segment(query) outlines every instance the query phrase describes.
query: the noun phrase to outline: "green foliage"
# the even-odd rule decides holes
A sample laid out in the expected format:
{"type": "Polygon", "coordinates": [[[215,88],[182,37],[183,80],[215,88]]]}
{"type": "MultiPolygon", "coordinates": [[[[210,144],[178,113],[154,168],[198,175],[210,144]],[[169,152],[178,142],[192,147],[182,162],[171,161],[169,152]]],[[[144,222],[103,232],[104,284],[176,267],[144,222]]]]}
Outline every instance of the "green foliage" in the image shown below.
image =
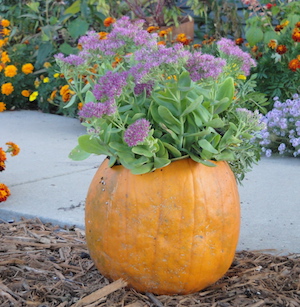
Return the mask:
{"type": "Polygon", "coordinates": [[[257,62],[257,67],[252,69],[252,73],[256,75],[257,85],[257,91],[265,94],[270,102],[267,111],[271,111],[273,104],[273,98],[276,96],[283,100],[290,98],[294,94],[300,92],[300,64],[299,60],[300,48],[300,23],[300,6],[300,1],[291,1],[278,3],[274,5],[270,3],[266,5],[257,5],[250,16],[248,10],[245,14],[246,26],[246,38],[250,46],[250,51],[257,62]],[[298,33],[295,38],[294,32],[298,33]]]}

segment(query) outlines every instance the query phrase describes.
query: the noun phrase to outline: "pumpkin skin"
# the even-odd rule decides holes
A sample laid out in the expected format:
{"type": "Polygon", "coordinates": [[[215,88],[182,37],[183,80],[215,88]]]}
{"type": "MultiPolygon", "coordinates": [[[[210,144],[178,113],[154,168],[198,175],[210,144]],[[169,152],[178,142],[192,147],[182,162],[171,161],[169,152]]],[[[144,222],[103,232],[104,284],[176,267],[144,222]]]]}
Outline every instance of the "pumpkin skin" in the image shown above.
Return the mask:
{"type": "Polygon", "coordinates": [[[232,263],[238,241],[240,226],[240,202],[236,180],[228,164],[224,161],[214,162],[217,167],[208,167],[189,159],[176,161],[165,167],[143,175],[134,175],[122,166],[109,167],[107,158],[99,168],[90,185],[86,201],[85,216],[86,238],[91,257],[100,273],[111,280],[122,278],[132,287],[138,291],[169,295],[176,294],[186,294],[198,291],[214,283],[226,273],[232,263]]]}

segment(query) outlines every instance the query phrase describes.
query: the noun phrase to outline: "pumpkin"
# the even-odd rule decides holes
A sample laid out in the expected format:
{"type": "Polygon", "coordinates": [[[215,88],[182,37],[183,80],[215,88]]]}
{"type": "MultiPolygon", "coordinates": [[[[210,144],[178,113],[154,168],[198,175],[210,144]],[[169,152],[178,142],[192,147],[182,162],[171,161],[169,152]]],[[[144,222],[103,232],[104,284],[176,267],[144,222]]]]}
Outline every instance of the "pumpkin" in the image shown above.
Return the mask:
{"type": "Polygon", "coordinates": [[[178,160],[163,168],[141,175],[134,175],[127,169],[122,166],[109,167],[107,158],[98,169],[90,185],[86,201],[85,221],[87,245],[92,259],[100,273],[109,279],[114,280],[121,278],[127,281],[128,285],[141,292],[149,292],[157,294],[186,294],[196,292],[214,283],[226,273],[232,263],[238,241],[240,225],[240,203],[236,180],[228,164],[224,161],[214,162],[217,167],[209,167],[188,159],[178,160]]]}

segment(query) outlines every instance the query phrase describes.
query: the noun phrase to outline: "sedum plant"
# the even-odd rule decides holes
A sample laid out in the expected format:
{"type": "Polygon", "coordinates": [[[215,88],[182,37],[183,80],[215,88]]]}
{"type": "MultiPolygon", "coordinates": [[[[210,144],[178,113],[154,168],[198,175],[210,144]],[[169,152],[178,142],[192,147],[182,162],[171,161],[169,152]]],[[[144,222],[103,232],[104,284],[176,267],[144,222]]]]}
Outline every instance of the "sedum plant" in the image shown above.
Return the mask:
{"type": "Polygon", "coordinates": [[[75,160],[85,159],[91,154],[108,155],[110,167],[121,164],[135,174],[142,174],[166,166],[173,161],[189,157],[198,162],[213,167],[213,161],[224,160],[229,162],[238,180],[242,179],[253,163],[259,159],[260,149],[254,138],[262,128],[260,122],[261,116],[257,111],[252,112],[240,106],[235,96],[239,90],[234,81],[242,74],[249,74],[251,66],[255,65],[249,54],[244,52],[229,39],[221,39],[218,43],[219,57],[186,47],[180,43],[169,46],[159,44],[159,36],[155,33],[149,33],[143,29],[143,21],[139,20],[133,22],[126,16],[113,23],[110,34],[90,32],[78,40],[83,49],[78,53],[67,56],[60,54],[56,55],[56,59],[70,87],[76,93],[67,106],[80,101],[83,105],[79,113],[88,134],[78,137],[78,146],[70,153],[70,157],[75,160]]]}

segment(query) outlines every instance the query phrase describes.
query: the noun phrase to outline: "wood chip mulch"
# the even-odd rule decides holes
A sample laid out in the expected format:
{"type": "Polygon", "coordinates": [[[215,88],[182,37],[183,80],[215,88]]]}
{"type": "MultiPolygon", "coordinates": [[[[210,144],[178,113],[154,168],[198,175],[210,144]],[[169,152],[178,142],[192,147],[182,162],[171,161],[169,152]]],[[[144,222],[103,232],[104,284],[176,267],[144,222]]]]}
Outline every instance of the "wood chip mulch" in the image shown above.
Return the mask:
{"type": "Polygon", "coordinates": [[[94,266],[86,247],[84,231],[73,227],[60,228],[51,224],[43,223],[39,219],[28,220],[11,223],[0,221],[0,306],[30,306],[47,307],[54,306],[63,307],[70,306],[74,307],[89,306],[129,307],[168,306],[210,307],[247,306],[257,307],[261,306],[300,307],[300,254],[293,254],[285,256],[276,256],[268,253],[243,251],[237,252],[233,264],[225,276],[212,286],[194,294],[170,296],[163,295],[157,296],[150,293],[139,293],[131,289],[126,288],[126,282],[119,280],[111,283],[99,273],[94,266]]]}

